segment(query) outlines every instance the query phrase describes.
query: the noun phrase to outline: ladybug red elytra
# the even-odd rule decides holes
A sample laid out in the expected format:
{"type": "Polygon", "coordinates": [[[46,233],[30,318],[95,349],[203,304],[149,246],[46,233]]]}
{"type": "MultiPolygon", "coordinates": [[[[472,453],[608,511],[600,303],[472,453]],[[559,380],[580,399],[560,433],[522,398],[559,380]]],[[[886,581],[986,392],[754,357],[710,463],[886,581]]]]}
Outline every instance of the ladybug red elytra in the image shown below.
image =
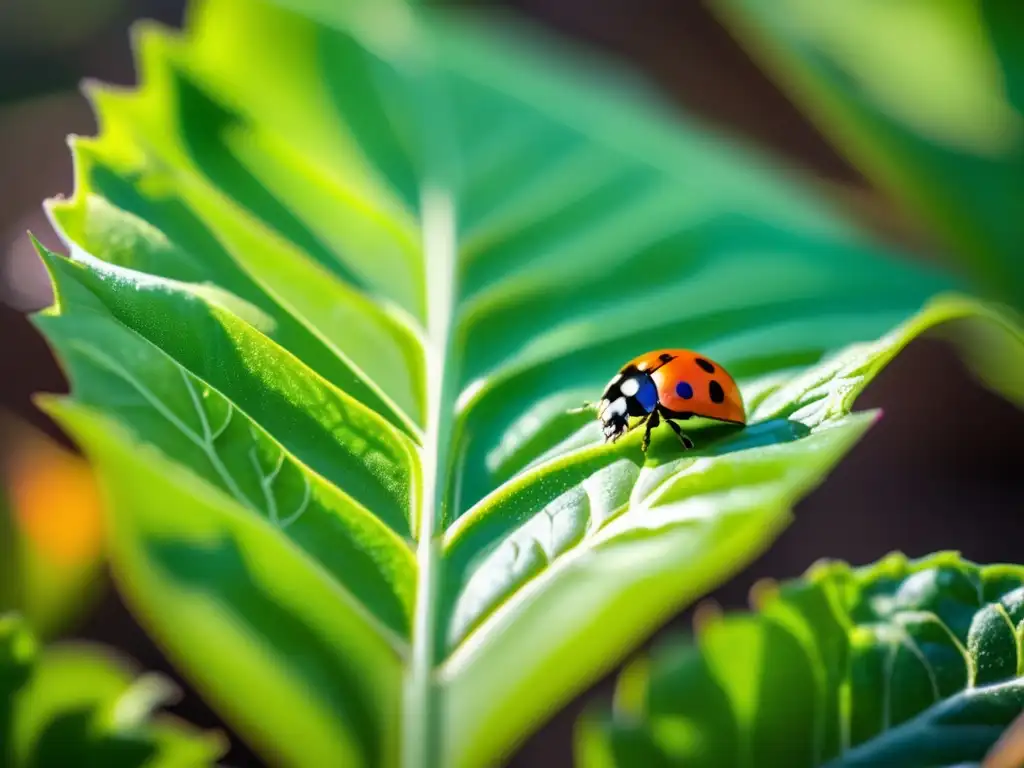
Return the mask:
{"type": "MultiPolygon", "coordinates": [[[[694,445],[676,422],[696,416],[742,425],[746,424],[746,415],[740,392],[731,375],[717,363],[693,351],[684,349],[660,349],[643,354],[627,362],[609,382],[597,407],[597,416],[602,423],[605,442],[614,442],[632,428],[646,424],[642,445],[643,452],[648,449],[652,430],[664,420],[673,430],[686,450],[694,445]],[[628,420],[635,416],[641,420],[631,428],[628,420]]],[[[587,404],[577,411],[593,408],[593,404],[587,404]]]]}

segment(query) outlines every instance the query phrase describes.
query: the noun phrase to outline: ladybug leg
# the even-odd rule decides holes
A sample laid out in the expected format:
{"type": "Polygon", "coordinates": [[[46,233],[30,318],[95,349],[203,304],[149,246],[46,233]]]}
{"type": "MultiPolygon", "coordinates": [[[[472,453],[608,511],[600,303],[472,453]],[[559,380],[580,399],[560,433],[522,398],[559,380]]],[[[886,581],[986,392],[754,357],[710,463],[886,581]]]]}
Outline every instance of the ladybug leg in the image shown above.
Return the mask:
{"type": "Polygon", "coordinates": [[[569,409],[567,413],[574,414],[579,413],[587,411],[592,410],[596,407],[594,403],[589,401],[584,401],[580,407],[569,409]]]}
{"type": "Polygon", "coordinates": [[[660,416],[658,411],[654,411],[646,420],[646,427],[642,441],[641,446],[642,451],[646,453],[649,447],[651,434],[652,430],[660,424],[660,416]]]}
{"type": "Polygon", "coordinates": [[[665,420],[673,430],[679,438],[685,450],[694,449],[694,444],[690,438],[685,435],[679,425],[673,421],[666,418],[665,420]]]}

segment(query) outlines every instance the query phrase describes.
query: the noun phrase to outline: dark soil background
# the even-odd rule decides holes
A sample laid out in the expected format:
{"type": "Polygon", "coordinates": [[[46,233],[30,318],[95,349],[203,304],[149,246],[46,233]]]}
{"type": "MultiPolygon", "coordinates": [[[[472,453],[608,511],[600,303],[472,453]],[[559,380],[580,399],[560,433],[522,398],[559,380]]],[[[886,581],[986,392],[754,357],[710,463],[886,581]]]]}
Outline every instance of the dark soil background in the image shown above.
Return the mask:
{"type": "MultiPolygon", "coordinates": [[[[726,607],[744,607],[749,587],[760,577],[795,577],[820,556],[867,563],[895,549],[914,557],[949,547],[978,562],[1020,561],[1024,414],[975,384],[950,347],[927,339],[913,343],[877,380],[859,402],[860,407],[883,407],[886,415],[819,489],[797,506],[796,521],[766,554],[711,596],[726,607]]],[[[46,345],[22,314],[48,304],[48,287],[35,265],[24,234],[31,227],[49,246],[60,249],[40,210],[43,197],[72,192],[71,160],[63,140],[68,133],[93,134],[96,126],[76,84],[85,76],[130,85],[134,77],[126,30],[131,20],[143,17],[179,24],[183,4],[178,0],[6,0],[0,7],[0,301],[0,404],[59,438],[58,429],[29,404],[32,392],[66,390],[66,384],[46,345]]],[[[700,3],[675,0],[508,0],[491,5],[511,6],[558,33],[593,46],[649,75],[680,107],[713,126],[751,142],[830,186],[850,205],[850,213],[885,235],[922,248],[923,237],[845,162],[756,67],[700,3]]],[[[163,671],[180,681],[187,694],[174,711],[200,726],[224,726],[176,674],[112,593],[75,634],[114,645],[146,667],[163,671]]],[[[610,676],[559,714],[523,745],[509,763],[514,767],[571,765],[571,729],[586,700],[612,691],[610,676]]],[[[236,766],[262,766],[237,738],[225,763],[236,766]]],[[[666,632],[689,627],[689,611],[676,618],[666,632]]]]}

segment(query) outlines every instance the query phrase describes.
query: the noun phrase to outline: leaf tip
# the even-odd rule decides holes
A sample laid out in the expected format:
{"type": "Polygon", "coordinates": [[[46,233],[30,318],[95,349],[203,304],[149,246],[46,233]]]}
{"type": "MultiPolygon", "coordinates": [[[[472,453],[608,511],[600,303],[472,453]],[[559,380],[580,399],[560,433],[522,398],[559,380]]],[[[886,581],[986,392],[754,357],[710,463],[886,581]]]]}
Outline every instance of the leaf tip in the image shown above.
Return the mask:
{"type": "MultiPolygon", "coordinates": [[[[60,256],[47,248],[36,236],[30,229],[27,233],[34,248],[48,270],[56,263],[55,260],[61,258],[60,256]]],[[[51,273],[51,278],[54,276],[51,273]]]]}
{"type": "Polygon", "coordinates": [[[952,567],[961,568],[965,566],[972,567],[976,567],[976,564],[964,558],[960,550],[950,549],[937,551],[925,557],[906,562],[909,569],[916,570],[941,567],[952,567]]]}
{"type": "Polygon", "coordinates": [[[751,587],[748,594],[748,602],[753,610],[760,611],[764,609],[772,600],[778,596],[780,589],[778,582],[770,578],[764,578],[755,582],[751,587]]]}
{"type": "Polygon", "coordinates": [[[47,272],[52,284],[55,286],[55,277],[54,270],[57,264],[57,259],[61,258],[59,255],[49,250],[30,229],[26,231],[31,243],[47,272]]]}
{"type": "Polygon", "coordinates": [[[62,220],[62,216],[65,210],[74,204],[74,197],[70,198],[66,197],[63,193],[59,193],[53,196],[45,198],[42,203],[42,209],[51,227],[66,245],[67,243],[66,230],[62,220]]]}
{"type": "MultiPolygon", "coordinates": [[[[51,392],[35,392],[30,397],[30,401],[34,407],[58,424],[62,431],[77,445],[77,441],[71,430],[68,422],[74,402],[70,395],[51,392]]],[[[59,362],[61,366],[63,369],[63,362],[59,362]]]]}
{"type": "Polygon", "coordinates": [[[30,399],[34,406],[47,415],[54,418],[59,415],[61,408],[61,402],[64,398],[64,396],[49,392],[37,392],[30,395],[30,399]]]}
{"type": "Polygon", "coordinates": [[[45,247],[32,231],[33,230],[26,230],[26,234],[27,234],[33,246],[41,258],[43,253],[47,251],[45,247]]]}
{"type": "Polygon", "coordinates": [[[145,672],[138,677],[122,697],[111,716],[119,727],[126,728],[142,726],[160,707],[177,705],[183,698],[184,692],[173,680],[157,672],[145,672]]]}
{"type": "Polygon", "coordinates": [[[722,607],[718,602],[711,599],[707,599],[698,603],[694,610],[693,621],[694,632],[697,637],[701,637],[710,629],[724,619],[724,612],[722,607]]]}
{"type": "MultiPolygon", "coordinates": [[[[109,105],[116,100],[130,97],[136,88],[129,86],[124,86],[111,83],[95,78],[84,78],[79,83],[79,91],[90,106],[98,124],[98,133],[102,135],[106,130],[106,118],[109,105]]],[[[72,133],[67,140],[69,144],[76,137],[72,133]]]]}
{"type": "MultiPolygon", "coordinates": [[[[142,18],[134,21],[128,28],[129,43],[139,74],[138,78],[139,88],[144,90],[157,71],[162,59],[168,52],[169,47],[182,38],[182,33],[168,25],[151,18],[142,18]]],[[[124,90],[135,90],[133,87],[124,90]]]]}
{"type": "Polygon", "coordinates": [[[42,204],[45,214],[46,212],[48,217],[53,208],[67,202],[68,198],[62,193],[58,193],[54,195],[43,199],[42,204]]]}
{"type": "Polygon", "coordinates": [[[110,86],[99,79],[94,77],[85,77],[80,79],[78,88],[80,93],[92,104],[97,93],[110,87],[110,86]]]}
{"type": "Polygon", "coordinates": [[[844,576],[852,573],[852,569],[849,563],[839,559],[823,557],[816,560],[807,568],[802,577],[803,580],[812,583],[819,583],[844,576]]]}
{"type": "Polygon", "coordinates": [[[617,682],[612,702],[613,713],[618,717],[638,719],[645,715],[650,676],[651,657],[643,655],[632,662],[623,670],[617,682]]]}
{"type": "Polygon", "coordinates": [[[911,561],[903,551],[896,550],[888,553],[872,565],[862,569],[856,569],[855,573],[859,583],[866,583],[881,578],[901,579],[910,571],[911,561]]]}

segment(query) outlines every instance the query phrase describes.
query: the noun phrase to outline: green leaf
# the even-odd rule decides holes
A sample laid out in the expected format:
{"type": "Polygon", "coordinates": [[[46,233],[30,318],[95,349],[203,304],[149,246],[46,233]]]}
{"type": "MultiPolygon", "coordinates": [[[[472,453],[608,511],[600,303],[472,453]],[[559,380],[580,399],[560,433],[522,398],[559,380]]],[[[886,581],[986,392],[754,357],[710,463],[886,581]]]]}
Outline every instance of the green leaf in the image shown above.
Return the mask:
{"type": "Polygon", "coordinates": [[[669,616],[761,552],[788,521],[791,505],[818,483],[876,416],[850,413],[857,394],[899,349],[932,326],[953,321],[976,332],[979,370],[1006,394],[1017,395],[1024,357],[1017,319],[954,295],[950,277],[894,258],[835,216],[815,195],[679,120],[638,86],[513,27],[450,12],[382,4],[207,2],[195,4],[183,37],[145,26],[136,39],[143,85],[136,91],[92,90],[102,134],[74,141],[76,195],[49,208],[70,249],[70,259],[42,253],[55,282],[56,306],[35,317],[72,380],[72,397],[44,401],[96,464],[107,494],[111,557],[121,592],[170,656],[230,723],[276,765],[491,765],[669,616]],[[673,434],[657,434],[646,457],[638,435],[604,446],[596,420],[567,410],[592,398],[625,360],[650,348],[693,346],[727,366],[737,379],[753,420],[746,430],[694,423],[696,450],[682,455],[673,434]]]}
{"type": "Polygon", "coordinates": [[[836,144],[861,169],[906,204],[934,234],[945,241],[968,274],[992,295],[1024,309],[1024,222],[1018,212],[1024,193],[1024,33],[1017,5],[1011,2],[846,0],[824,4],[814,0],[787,0],[772,4],[751,0],[718,0],[711,6],[836,144]]]}
{"type": "Polygon", "coordinates": [[[949,551],[914,560],[895,553],[871,566],[855,569],[835,561],[814,565],[801,580],[755,587],[757,613],[707,617],[698,623],[695,642],[670,642],[625,670],[618,685],[615,714],[593,711],[580,720],[577,756],[581,766],[649,765],[728,766],[754,765],[819,766],[951,766],[981,759],[1024,708],[1024,567],[1007,565],[978,566],[949,551]]]}
{"type": "Polygon", "coordinates": [[[46,768],[69,765],[111,768],[190,768],[214,764],[227,748],[222,736],[213,732],[202,732],[170,716],[153,712],[178,694],[166,678],[150,674],[136,677],[123,661],[101,647],[79,643],[60,643],[40,649],[32,632],[18,614],[10,613],[0,616],[0,748],[4,766],[46,768]]]}

